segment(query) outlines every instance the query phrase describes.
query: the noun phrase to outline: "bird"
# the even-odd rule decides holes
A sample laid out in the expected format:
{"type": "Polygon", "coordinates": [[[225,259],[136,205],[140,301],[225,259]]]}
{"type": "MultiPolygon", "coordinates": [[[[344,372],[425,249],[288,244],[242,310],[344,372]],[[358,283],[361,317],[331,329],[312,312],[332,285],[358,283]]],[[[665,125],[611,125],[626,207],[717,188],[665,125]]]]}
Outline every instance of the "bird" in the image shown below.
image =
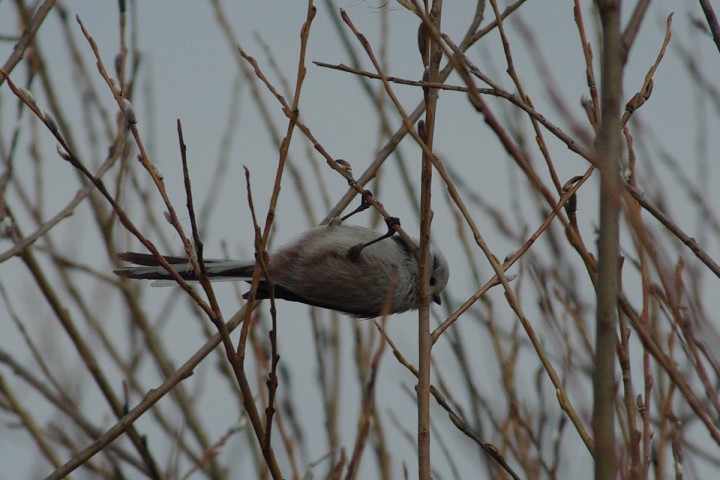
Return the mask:
{"type": "MultiPolygon", "coordinates": [[[[400,238],[389,233],[378,237],[379,232],[360,226],[344,224],[338,219],[327,224],[315,227],[303,233],[293,241],[270,254],[267,268],[270,282],[262,276],[256,294],[256,299],[270,298],[272,281],[274,298],[296,302],[337,311],[359,318],[374,318],[386,313],[393,314],[419,309],[419,269],[415,251],[400,238]]],[[[119,259],[136,265],[113,270],[115,274],[126,278],[155,280],[152,285],[166,285],[175,283],[172,276],[158,261],[154,255],[134,252],[125,252],[118,255],[119,259]]],[[[219,259],[205,259],[203,263],[210,280],[237,280],[251,282],[254,273],[255,261],[219,259]]],[[[429,251],[429,294],[438,305],[449,278],[449,265],[438,248],[431,244],[429,251]]],[[[199,277],[186,257],[165,256],[165,260],[184,280],[193,281],[199,277]]],[[[242,296],[248,299],[250,291],[242,296]]]]}

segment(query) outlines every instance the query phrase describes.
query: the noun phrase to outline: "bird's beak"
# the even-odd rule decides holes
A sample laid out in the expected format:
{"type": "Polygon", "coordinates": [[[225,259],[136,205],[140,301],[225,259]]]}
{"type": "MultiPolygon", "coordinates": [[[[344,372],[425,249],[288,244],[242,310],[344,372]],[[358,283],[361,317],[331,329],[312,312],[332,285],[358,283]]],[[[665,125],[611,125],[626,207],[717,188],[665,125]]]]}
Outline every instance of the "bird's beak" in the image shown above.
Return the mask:
{"type": "Polygon", "coordinates": [[[441,305],[441,298],[440,294],[434,294],[433,296],[433,300],[436,304],[441,305]]]}

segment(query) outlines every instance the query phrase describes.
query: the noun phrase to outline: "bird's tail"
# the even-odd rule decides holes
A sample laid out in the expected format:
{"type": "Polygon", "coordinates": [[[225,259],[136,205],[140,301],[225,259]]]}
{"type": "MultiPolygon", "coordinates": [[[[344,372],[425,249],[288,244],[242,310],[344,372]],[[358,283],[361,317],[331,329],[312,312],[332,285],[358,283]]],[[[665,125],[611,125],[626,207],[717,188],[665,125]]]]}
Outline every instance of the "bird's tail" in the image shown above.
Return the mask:
{"type": "MultiPolygon", "coordinates": [[[[117,255],[120,260],[136,265],[115,270],[115,274],[126,278],[155,280],[152,285],[157,286],[175,285],[175,281],[168,271],[158,261],[153,255],[134,252],[125,252],[117,255]]],[[[237,280],[251,280],[253,275],[254,262],[233,260],[205,259],[204,264],[210,281],[237,280]]],[[[184,279],[190,281],[198,281],[197,273],[193,268],[188,258],[182,257],[165,256],[164,258],[177,273],[184,279]]]]}

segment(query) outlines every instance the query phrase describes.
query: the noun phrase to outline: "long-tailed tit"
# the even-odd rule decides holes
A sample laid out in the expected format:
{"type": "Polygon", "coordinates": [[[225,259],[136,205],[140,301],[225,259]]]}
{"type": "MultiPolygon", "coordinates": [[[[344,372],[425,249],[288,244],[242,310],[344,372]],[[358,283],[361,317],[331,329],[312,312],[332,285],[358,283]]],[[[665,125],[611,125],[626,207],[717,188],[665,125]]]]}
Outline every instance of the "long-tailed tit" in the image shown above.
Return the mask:
{"type": "MultiPolygon", "coordinates": [[[[389,313],[398,313],[419,308],[419,275],[417,257],[397,235],[378,241],[378,233],[364,227],[345,225],[335,221],[328,225],[318,226],[304,233],[293,242],[281,248],[269,256],[268,272],[274,287],[274,297],[335,310],[359,317],[368,318],[380,316],[390,293],[389,313]]],[[[138,279],[169,280],[173,278],[152,255],[129,252],[118,255],[120,259],[138,265],[115,270],[116,275],[138,279]]],[[[210,280],[252,280],[255,262],[233,260],[207,260],[203,261],[210,280]]],[[[429,257],[430,273],[430,295],[436,303],[440,304],[440,293],[445,289],[449,274],[447,262],[439,250],[431,244],[429,257]]],[[[165,257],[168,262],[185,280],[197,280],[196,274],[186,257],[165,257]]],[[[261,280],[256,298],[269,298],[270,292],[268,283],[261,280]]]]}

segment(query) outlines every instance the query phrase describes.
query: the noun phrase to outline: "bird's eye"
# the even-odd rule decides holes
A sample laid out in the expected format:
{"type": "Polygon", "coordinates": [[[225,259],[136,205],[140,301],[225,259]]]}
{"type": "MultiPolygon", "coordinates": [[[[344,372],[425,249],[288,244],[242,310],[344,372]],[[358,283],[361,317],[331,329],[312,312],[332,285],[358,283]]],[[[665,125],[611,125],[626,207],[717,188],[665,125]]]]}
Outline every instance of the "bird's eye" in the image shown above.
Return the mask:
{"type": "Polygon", "coordinates": [[[435,277],[431,277],[429,281],[430,286],[435,286],[436,282],[436,281],[435,277]]]}

